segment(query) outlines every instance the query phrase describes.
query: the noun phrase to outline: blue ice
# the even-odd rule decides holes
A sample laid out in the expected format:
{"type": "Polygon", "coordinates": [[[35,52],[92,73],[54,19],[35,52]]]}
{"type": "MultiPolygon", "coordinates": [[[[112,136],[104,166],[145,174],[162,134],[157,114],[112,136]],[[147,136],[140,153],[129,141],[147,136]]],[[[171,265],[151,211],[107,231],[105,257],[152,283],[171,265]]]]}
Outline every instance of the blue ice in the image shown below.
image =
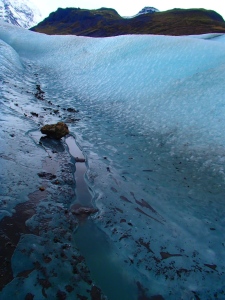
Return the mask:
{"type": "Polygon", "coordinates": [[[1,23],[0,28],[2,73],[10,61],[16,75],[29,62],[40,75],[41,84],[47,95],[55,104],[75,107],[80,110],[81,122],[69,127],[88,160],[88,168],[86,179],[93,193],[93,201],[100,211],[93,220],[115,245],[117,254],[126,262],[131,277],[142,284],[148,290],[147,295],[161,295],[166,299],[192,299],[196,296],[202,299],[214,299],[216,293],[221,300],[224,296],[225,248],[224,226],[225,222],[224,178],[225,146],[225,100],[224,96],[225,76],[225,36],[221,34],[176,37],[168,36],[132,35],[104,38],[95,38],[71,36],[49,36],[28,31],[1,23]]]}

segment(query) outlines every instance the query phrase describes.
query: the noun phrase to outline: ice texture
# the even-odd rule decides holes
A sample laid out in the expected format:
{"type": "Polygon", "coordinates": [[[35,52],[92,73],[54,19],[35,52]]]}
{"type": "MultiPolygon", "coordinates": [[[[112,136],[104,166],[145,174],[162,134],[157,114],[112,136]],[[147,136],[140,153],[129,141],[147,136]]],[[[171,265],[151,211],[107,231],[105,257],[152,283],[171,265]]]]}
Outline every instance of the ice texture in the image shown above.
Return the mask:
{"type": "MultiPolygon", "coordinates": [[[[225,35],[213,34],[197,36],[170,37],[172,36],[131,35],[105,38],[96,38],[69,36],[50,36],[30,32],[1,23],[0,30],[1,46],[1,76],[10,78],[9,65],[15,64],[14,76],[19,76],[20,72],[27,72],[25,67],[29,64],[31,69],[39,74],[39,81],[48,98],[56,105],[79,109],[81,121],[69,124],[70,130],[75,136],[87,160],[88,171],[85,178],[92,192],[93,202],[100,211],[92,220],[113,244],[114,252],[110,251],[111,258],[117,256],[126,263],[126,274],[139,291],[139,298],[160,295],[165,299],[223,299],[225,291],[225,250],[225,238],[224,234],[225,216],[224,193],[225,131],[223,131],[225,110],[224,88],[225,84],[225,35]]],[[[18,267],[13,263],[15,275],[19,272],[18,267]]]]}

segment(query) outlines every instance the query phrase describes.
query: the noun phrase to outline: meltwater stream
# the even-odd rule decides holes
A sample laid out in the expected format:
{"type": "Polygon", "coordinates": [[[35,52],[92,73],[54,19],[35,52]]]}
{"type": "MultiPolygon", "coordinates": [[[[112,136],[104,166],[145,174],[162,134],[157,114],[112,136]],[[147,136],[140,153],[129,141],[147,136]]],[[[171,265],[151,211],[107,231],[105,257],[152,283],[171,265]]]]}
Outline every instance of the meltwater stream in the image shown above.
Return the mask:
{"type": "MultiPolygon", "coordinates": [[[[75,176],[76,186],[76,196],[77,194],[76,201],[79,203],[83,206],[90,206],[91,204],[91,200],[92,198],[89,190],[87,185],[85,181],[86,166],[84,162],[76,162],[76,170],[74,176],[75,176]]],[[[74,136],[70,136],[66,139],[66,143],[68,147],[70,155],[74,158],[75,162],[77,158],[84,159],[83,153],[82,152],[77,145],[73,137],[74,136]]]]}
{"type": "MultiPolygon", "coordinates": [[[[138,300],[137,290],[135,283],[128,272],[124,262],[121,259],[117,253],[115,248],[107,237],[105,233],[99,229],[92,219],[89,218],[81,221],[75,234],[75,240],[80,252],[85,258],[87,265],[91,272],[91,276],[95,282],[102,290],[109,300],[116,300],[120,299],[127,300],[138,300]]],[[[78,204],[82,206],[92,206],[92,197],[86,181],[85,182],[86,164],[82,162],[76,162],[75,178],[76,182],[76,203],[73,203],[72,206],[78,204]]],[[[66,140],[70,155],[74,158],[84,158],[82,151],[79,149],[73,136],[69,136],[66,140]]]]}

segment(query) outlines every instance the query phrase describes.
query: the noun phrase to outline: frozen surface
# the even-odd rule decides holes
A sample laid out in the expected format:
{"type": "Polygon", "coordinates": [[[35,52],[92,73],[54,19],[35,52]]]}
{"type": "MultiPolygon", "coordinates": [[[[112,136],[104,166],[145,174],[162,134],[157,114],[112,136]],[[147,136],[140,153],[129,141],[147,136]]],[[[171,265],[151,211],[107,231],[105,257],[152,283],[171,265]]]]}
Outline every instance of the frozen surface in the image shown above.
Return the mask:
{"type": "MultiPolygon", "coordinates": [[[[114,242],[109,253],[108,261],[123,259],[125,266],[126,280],[137,287],[139,296],[134,293],[134,299],[159,295],[165,299],[223,299],[225,290],[224,241],[225,210],[224,199],[225,185],[224,181],[225,141],[224,121],[225,109],[224,87],[225,83],[225,35],[205,35],[197,37],[141,36],[123,36],[103,39],[71,36],[48,36],[25,31],[2,23],[0,29],[1,47],[1,77],[6,80],[32,72],[38,75],[38,81],[45,93],[45,97],[54,104],[65,108],[61,119],[67,122],[86,158],[88,170],[85,179],[88,183],[93,198],[93,202],[100,210],[92,221],[101,231],[106,233],[109,243],[114,242]],[[79,121],[66,110],[69,106],[79,110],[79,121]]],[[[97,273],[96,268],[90,258],[91,252],[81,240],[81,232],[88,233],[83,226],[77,234],[77,243],[83,248],[93,274],[97,273]]],[[[9,199],[7,209],[2,210],[2,217],[12,214],[13,202],[9,199]]],[[[14,275],[19,272],[15,263],[19,253],[15,252],[13,259],[14,275]]],[[[10,157],[10,150],[6,143],[0,152],[10,157]]],[[[2,99],[11,99],[4,87],[2,99]]],[[[31,103],[36,101],[32,97],[25,100],[27,106],[31,103]]],[[[105,285],[96,275],[95,279],[100,287],[105,285]]],[[[4,110],[10,109],[7,105],[1,113],[1,118],[4,122],[4,110]]],[[[112,294],[105,292],[110,300],[117,298],[112,294]]],[[[47,122],[49,117],[45,116],[41,123],[47,122]]],[[[7,163],[3,157],[2,163],[7,163]]]]}

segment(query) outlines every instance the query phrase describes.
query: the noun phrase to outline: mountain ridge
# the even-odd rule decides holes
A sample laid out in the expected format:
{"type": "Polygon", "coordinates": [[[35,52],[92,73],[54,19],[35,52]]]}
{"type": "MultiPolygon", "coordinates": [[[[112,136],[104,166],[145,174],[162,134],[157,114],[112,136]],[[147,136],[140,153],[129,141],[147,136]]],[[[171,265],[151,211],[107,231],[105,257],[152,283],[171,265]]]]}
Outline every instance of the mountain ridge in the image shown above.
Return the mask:
{"type": "Polygon", "coordinates": [[[124,18],[119,15],[116,10],[108,8],[102,8],[94,10],[75,8],[68,8],[64,9],[60,8],[56,11],[51,13],[48,17],[30,30],[51,35],[57,34],[64,35],[76,35],[96,37],[102,37],[132,34],[148,34],[171,35],[189,35],[211,33],[225,33],[225,23],[222,17],[216,11],[201,9],[174,9],[167,11],[141,14],[133,17],[134,18],[124,18]]]}

